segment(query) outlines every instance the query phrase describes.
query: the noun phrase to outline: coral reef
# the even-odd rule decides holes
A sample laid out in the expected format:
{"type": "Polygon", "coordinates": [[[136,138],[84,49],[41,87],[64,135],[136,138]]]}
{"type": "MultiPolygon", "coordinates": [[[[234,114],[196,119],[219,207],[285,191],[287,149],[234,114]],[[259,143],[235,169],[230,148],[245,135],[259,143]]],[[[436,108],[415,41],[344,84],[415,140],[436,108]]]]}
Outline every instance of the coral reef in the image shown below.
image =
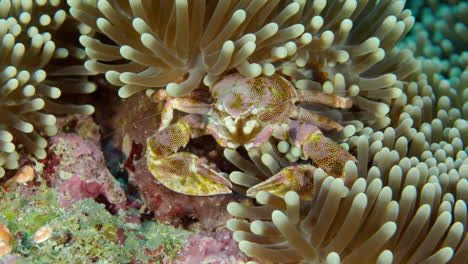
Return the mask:
{"type": "MultiPolygon", "coordinates": [[[[237,259],[246,260],[250,259],[241,253],[232,239],[232,233],[226,230],[214,232],[216,238],[208,238],[206,233],[197,234],[160,223],[154,220],[148,221],[148,214],[141,202],[132,198],[127,199],[125,191],[105,166],[103,155],[98,145],[100,137],[95,124],[88,116],[73,116],[58,120],[60,133],[51,138],[46,159],[21,161],[27,164],[20,168],[14,176],[3,182],[0,191],[0,263],[60,263],[67,262],[76,263],[98,261],[102,263],[172,263],[182,256],[182,262],[190,258],[224,259],[228,260],[237,259]],[[217,246],[213,251],[198,252],[193,246],[199,241],[205,241],[205,245],[217,246]],[[229,254],[221,256],[222,249],[229,249],[229,254]]],[[[213,229],[225,223],[228,216],[223,209],[230,200],[216,198],[197,201],[186,196],[172,196],[166,189],[167,195],[162,190],[158,195],[160,199],[167,199],[162,204],[177,207],[176,200],[180,202],[180,208],[157,208],[160,212],[159,219],[169,219],[172,223],[185,226],[182,220],[177,221],[178,217],[183,218],[188,215],[199,216],[203,230],[213,229]],[[221,205],[213,206],[216,200],[224,201],[221,205]],[[218,220],[216,215],[222,216],[218,220]]]]}
{"type": "Polygon", "coordinates": [[[9,169],[14,169],[18,167],[18,159],[24,150],[40,159],[45,158],[47,142],[44,136],[52,136],[58,131],[55,125],[56,119],[55,114],[77,113],[90,114],[95,110],[91,105],[75,105],[63,102],[60,98],[67,94],[91,93],[96,89],[96,85],[87,81],[85,77],[80,77],[88,73],[79,63],[85,58],[84,51],[70,40],[69,36],[75,30],[75,35],[79,34],[77,23],[69,19],[61,1],[21,1],[3,0],[0,4],[0,37],[1,41],[0,68],[2,72],[0,82],[0,178],[5,174],[4,168],[9,169]]]}
{"type": "Polygon", "coordinates": [[[60,133],[50,139],[49,148],[49,160],[48,164],[45,168],[46,173],[44,175],[48,182],[49,186],[55,188],[59,194],[59,202],[61,206],[65,206],[78,200],[89,198],[95,199],[101,197],[116,208],[124,206],[126,202],[126,196],[118,181],[111,175],[106,166],[103,154],[99,146],[92,142],[84,140],[79,136],[75,134],[66,134],[60,133]]]}
{"type": "Polygon", "coordinates": [[[59,195],[55,190],[48,187],[43,179],[37,179],[38,186],[29,186],[29,192],[10,192],[2,195],[0,223],[10,229],[10,239],[13,255],[6,255],[0,263],[60,263],[68,262],[73,263],[87,263],[95,261],[102,263],[129,263],[133,262],[148,263],[160,263],[164,260],[169,261],[177,256],[177,251],[181,249],[183,243],[190,233],[183,230],[177,230],[169,226],[164,226],[154,222],[141,223],[131,219],[140,219],[138,210],[119,211],[118,215],[112,215],[105,209],[105,205],[96,202],[92,199],[85,199],[77,201],[69,206],[60,206],[59,201],[59,195]]]}

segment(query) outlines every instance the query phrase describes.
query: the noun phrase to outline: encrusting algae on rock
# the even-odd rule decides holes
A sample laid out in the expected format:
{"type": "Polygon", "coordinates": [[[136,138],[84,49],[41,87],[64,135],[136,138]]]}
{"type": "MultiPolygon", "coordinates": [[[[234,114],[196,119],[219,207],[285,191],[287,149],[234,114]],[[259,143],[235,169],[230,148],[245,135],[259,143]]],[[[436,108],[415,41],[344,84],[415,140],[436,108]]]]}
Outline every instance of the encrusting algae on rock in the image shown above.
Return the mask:
{"type": "Polygon", "coordinates": [[[97,259],[105,263],[128,263],[132,261],[141,261],[145,263],[156,263],[176,257],[177,251],[182,248],[183,243],[190,233],[186,231],[176,229],[153,222],[140,223],[138,209],[121,210],[117,215],[112,215],[105,209],[105,205],[98,203],[91,199],[87,199],[76,201],[72,205],[64,207],[58,204],[58,195],[56,191],[46,186],[44,181],[40,179],[40,185],[28,189],[22,189],[22,193],[15,192],[1,193],[0,214],[0,225],[0,252],[4,257],[11,256],[16,256],[25,263],[62,263],[66,262],[77,263],[87,263],[97,259]]]}

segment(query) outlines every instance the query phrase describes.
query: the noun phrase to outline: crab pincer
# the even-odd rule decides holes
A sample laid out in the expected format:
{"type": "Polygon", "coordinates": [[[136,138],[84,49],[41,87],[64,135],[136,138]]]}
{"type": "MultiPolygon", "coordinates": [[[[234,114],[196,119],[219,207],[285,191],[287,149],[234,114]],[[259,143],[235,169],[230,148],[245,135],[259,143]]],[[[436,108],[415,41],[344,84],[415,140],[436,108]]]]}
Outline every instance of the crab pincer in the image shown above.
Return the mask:
{"type": "Polygon", "coordinates": [[[288,135],[289,135],[289,139],[296,148],[301,149],[302,159],[311,159],[318,167],[322,168],[325,172],[334,177],[341,178],[344,174],[345,163],[350,160],[356,162],[357,162],[356,158],[346,150],[346,149],[323,134],[320,129],[311,124],[300,121],[292,121],[289,126],[288,135]]]}
{"type": "Polygon", "coordinates": [[[179,152],[173,154],[166,158],[158,159],[148,159],[148,168],[156,179],[165,186],[174,191],[185,194],[201,196],[231,193],[232,186],[230,182],[215,171],[211,169],[203,162],[201,158],[193,154],[186,152],[179,152]]]}
{"type": "Polygon", "coordinates": [[[308,164],[295,164],[282,169],[281,171],[270,178],[251,187],[246,192],[247,196],[255,197],[258,192],[265,191],[280,197],[284,197],[285,194],[290,191],[295,191],[304,200],[310,200],[314,197],[313,188],[313,176],[314,172],[317,168],[308,164]]]}
{"type": "Polygon", "coordinates": [[[167,127],[147,139],[147,165],[149,170],[156,179],[162,184],[173,191],[189,195],[194,195],[201,196],[231,193],[232,186],[230,182],[207,165],[203,159],[189,152],[176,152],[181,148],[187,146],[193,131],[193,127],[185,120],[180,120],[174,124],[167,127]]]}

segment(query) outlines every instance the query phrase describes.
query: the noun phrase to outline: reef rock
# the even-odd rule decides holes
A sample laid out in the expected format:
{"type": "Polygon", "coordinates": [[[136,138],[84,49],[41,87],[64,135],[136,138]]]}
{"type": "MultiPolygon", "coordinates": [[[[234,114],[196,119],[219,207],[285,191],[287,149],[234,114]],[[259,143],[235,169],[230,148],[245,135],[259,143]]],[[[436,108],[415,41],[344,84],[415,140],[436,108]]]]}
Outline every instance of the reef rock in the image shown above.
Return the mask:
{"type": "Polygon", "coordinates": [[[44,173],[49,185],[57,190],[59,194],[59,203],[64,206],[76,201],[88,198],[93,198],[118,208],[125,206],[126,202],[126,195],[120,184],[112,175],[107,168],[104,157],[99,145],[96,144],[96,141],[86,140],[74,133],[60,133],[50,139],[50,144],[44,173]]]}
{"type": "Polygon", "coordinates": [[[189,237],[186,244],[183,248],[179,259],[173,262],[175,264],[210,263],[217,264],[245,263],[251,259],[240,251],[232,237],[232,232],[228,230],[224,229],[214,232],[210,232],[195,234],[189,237]]]}

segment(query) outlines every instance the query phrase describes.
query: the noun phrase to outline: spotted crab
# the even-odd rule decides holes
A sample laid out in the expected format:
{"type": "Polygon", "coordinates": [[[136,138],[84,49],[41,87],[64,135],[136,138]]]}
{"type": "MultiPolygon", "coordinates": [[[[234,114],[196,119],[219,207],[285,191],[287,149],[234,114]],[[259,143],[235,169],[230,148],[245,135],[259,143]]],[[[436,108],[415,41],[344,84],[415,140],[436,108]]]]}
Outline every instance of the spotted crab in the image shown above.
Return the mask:
{"type": "MultiPolygon", "coordinates": [[[[197,94],[179,98],[170,97],[163,89],[154,94],[155,101],[165,101],[160,130],[147,139],[147,158],[148,168],[156,179],[167,187],[177,192],[192,195],[209,195],[230,193],[232,186],[228,179],[214,168],[208,166],[205,160],[189,152],[178,151],[187,145],[190,139],[210,134],[220,146],[233,150],[242,146],[248,151],[257,149],[273,138],[290,146],[294,155],[292,162],[300,158],[304,160],[310,159],[329,174],[336,177],[342,177],[345,161],[356,159],[342,147],[324,135],[322,131],[337,131],[343,129],[339,123],[303,108],[297,104],[302,102],[313,103],[344,109],[351,108],[351,99],[317,91],[296,89],[287,79],[277,74],[252,78],[245,77],[239,74],[230,74],[218,81],[210,90],[211,103],[203,102],[197,94]],[[174,109],[188,114],[172,124],[174,109]]],[[[305,177],[310,174],[304,172],[305,168],[312,170],[317,168],[313,166],[296,166],[285,168],[272,178],[284,182],[284,175],[299,175],[296,177],[305,177]],[[292,168],[300,168],[301,172],[294,173],[292,168]]]]}

